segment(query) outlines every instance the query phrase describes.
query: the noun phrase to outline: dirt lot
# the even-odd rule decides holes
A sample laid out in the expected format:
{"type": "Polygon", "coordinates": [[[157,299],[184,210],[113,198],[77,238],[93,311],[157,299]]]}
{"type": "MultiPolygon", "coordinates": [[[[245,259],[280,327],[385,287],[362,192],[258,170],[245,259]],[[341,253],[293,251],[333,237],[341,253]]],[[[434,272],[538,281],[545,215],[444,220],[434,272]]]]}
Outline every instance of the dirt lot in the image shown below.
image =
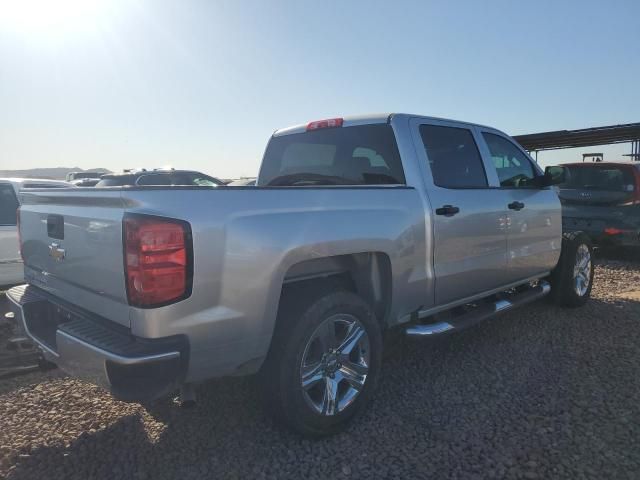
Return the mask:
{"type": "Polygon", "coordinates": [[[94,386],[68,378],[56,371],[0,380],[0,477],[17,478],[137,479],[250,478],[637,478],[640,474],[640,286],[640,260],[599,260],[592,303],[579,310],[561,310],[541,301],[456,335],[426,342],[408,342],[389,353],[372,407],[344,434],[318,441],[305,440],[278,428],[263,413],[251,378],[218,380],[199,387],[199,404],[194,410],[181,409],[169,399],[150,408],[117,402],[94,386]]]}

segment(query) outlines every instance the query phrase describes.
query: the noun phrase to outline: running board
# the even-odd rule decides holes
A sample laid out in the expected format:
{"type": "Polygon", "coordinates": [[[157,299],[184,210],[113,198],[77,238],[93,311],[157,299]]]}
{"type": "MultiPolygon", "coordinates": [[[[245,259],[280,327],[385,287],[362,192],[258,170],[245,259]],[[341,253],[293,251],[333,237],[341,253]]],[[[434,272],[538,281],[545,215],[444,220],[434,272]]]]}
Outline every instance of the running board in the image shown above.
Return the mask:
{"type": "Polygon", "coordinates": [[[506,298],[502,298],[493,303],[489,303],[475,307],[470,311],[450,320],[427,324],[412,324],[405,329],[408,336],[432,336],[454,331],[458,331],[476,324],[495,315],[536,300],[546,295],[550,292],[551,288],[549,283],[545,281],[540,281],[538,285],[521,292],[513,294],[509,294],[506,298]]]}

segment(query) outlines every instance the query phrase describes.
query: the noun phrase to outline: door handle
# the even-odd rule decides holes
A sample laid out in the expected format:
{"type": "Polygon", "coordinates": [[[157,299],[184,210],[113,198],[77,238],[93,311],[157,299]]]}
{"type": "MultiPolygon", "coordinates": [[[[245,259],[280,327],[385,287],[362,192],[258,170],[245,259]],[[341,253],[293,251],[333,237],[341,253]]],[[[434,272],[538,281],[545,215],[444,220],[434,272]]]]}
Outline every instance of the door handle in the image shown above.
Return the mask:
{"type": "Polygon", "coordinates": [[[515,201],[509,204],[508,203],[508,208],[517,211],[523,209],[525,206],[525,204],[521,202],[517,201],[515,201]]]}
{"type": "Polygon", "coordinates": [[[458,213],[459,213],[460,209],[458,207],[450,205],[443,205],[445,206],[436,209],[435,211],[436,215],[452,216],[458,213]]]}

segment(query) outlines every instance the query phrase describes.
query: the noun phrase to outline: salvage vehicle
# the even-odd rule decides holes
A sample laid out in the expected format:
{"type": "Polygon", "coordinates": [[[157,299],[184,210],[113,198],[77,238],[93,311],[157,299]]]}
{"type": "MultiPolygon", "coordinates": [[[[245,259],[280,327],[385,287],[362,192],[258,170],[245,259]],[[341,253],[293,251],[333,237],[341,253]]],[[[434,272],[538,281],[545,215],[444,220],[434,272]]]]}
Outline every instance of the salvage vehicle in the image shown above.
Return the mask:
{"type": "Polygon", "coordinates": [[[226,185],[230,186],[255,186],[256,184],[256,178],[254,177],[245,177],[232,181],[226,185]]]}
{"type": "Polygon", "coordinates": [[[558,304],[574,308],[588,301],[593,281],[592,248],[589,238],[578,231],[563,235],[560,203],[551,180],[511,138],[495,129],[469,123],[404,114],[326,119],[276,131],[267,146],[255,187],[118,187],[21,193],[20,226],[27,284],[8,291],[16,319],[49,359],[71,374],[105,385],[119,399],[137,401],[158,398],[181,387],[184,400],[191,399],[194,384],[217,376],[257,374],[268,406],[278,420],[306,436],[327,435],[341,430],[371,399],[381,368],[383,331],[396,327],[415,337],[445,335],[549,294],[558,304]]]}
{"type": "Polygon", "coordinates": [[[558,194],[563,207],[563,225],[565,231],[582,231],[589,235],[597,246],[640,247],[640,164],[617,162],[600,162],[598,163],[573,163],[547,168],[548,172],[557,179],[558,194]]]}
{"type": "Polygon", "coordinates": [[[71,183],[76,187],[93,187],[97,185],[97,184],[100,180],[100,178],[84,178],[80,179],[74,180],[69,183],[71,183]]]}
{"type": "Polygon", "coordinates": [[[24,281],[23,264],[19,252],[18,230],[17,226],[18,192],[24,188],[54,188],[71,187],[67,182],[44,179],[0,178],[0,286],[15,285],[24,281]]]}
{"type": "Polygon", "coordinates": [[[103,175],[109,172],[107,171],[73,171],[75,172],[70,172],[66,174],[66,181],[72,183],[77,180],[81,180],[98,179],[103,175]]]}
{"type": "Polygon", "coordinates": [[[225,184],[220,180],[197,171],[166,169],[141,169],[137,170],[129,170],[124,172],[102,175],[95,186],[99,187],[128,186],[202,186],[209,187],[222,186],[225,184]]]}

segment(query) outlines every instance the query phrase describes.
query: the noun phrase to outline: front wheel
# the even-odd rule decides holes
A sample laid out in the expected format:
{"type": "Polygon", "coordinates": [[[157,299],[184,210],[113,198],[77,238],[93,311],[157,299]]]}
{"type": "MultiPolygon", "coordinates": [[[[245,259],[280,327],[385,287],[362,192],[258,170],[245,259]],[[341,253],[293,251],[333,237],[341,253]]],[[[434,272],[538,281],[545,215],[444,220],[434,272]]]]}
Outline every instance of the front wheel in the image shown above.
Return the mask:
{"type": "Polygon", "coordinates": [[[380,366],[382,344],[380,328],[371,308],[358,295],[345,291],[334,291],[305,300],[283,298],[272,346],[261,375],[261,382],[268,405],[277,418],[294,430],[304,435],[319,436],[336,433],[345,428],[348,422],[365,407],[371,397],[380,366]]]}
{"type": "Polygon", "coordinates": [[[567,307],[576,307],[584,305],[590,297],[594,277],[593,254],[593,247],[590,239],[584,232],[569,232],[563,234],[561,254],[558,264],[552,273],[550,278],[552,287],[552,299],[559,305],[567,307]]]}

